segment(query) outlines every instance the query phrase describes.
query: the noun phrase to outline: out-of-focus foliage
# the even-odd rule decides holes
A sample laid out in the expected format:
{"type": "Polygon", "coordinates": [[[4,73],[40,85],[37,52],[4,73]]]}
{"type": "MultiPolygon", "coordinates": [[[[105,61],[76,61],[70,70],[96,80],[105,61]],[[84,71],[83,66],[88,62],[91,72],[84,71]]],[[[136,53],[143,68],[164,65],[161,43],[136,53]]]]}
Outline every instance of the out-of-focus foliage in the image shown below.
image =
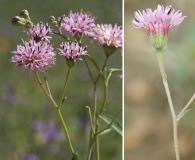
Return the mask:
{"type": "MultiPolygon", "coordinates": [[[[162,82],[157,63],[157,59],[155,54],[150,45],[146,30],[142,29],[136,29],[132,27],[131,21],[134,17],[134,11],[150,8],[155,9],[158,4],[171,5],[177,10],[181,10],[187,17],[179,26],[171,28],[169,36],[168,45],[163,56],[163,60],[167,74],[169,84],[173,100],[177,113],[181,111],[181,110],[195,92],[195,62],[195,48],[194,44],[195,40],[195,21],[194,12],[195,2],[192,0],[144,0],[125,0],[124,4],[125,8],[125,15],[124,19],[125,23],[125,51],[124,55],[125,73],[125,152],[125,160],[133,159],[134,160],[173,160],[175,156],[173,146],[172,125],[172,121],[164,88],[162,82]]],[[[179,128],[179,143],[181,155],[181,159],[195,160],[194,150],[195,144],[195,126],[194,122],[195,112],[195,101],[191,106],[192,110],[180,121],[179,128]]]]}
{"type": "MultiPolygon", "coordinates": [[[[55,124],[60,132],[63,132],[62,128],[52,105],[42,91],[35,79],[34,75],[22,69],[15,69],[13,64],[9,61],[12,55],[11,51],[15,50],[17,44],[21,44],[21,38],[27,39],[26,33],[24,33],[22,27],[15,27],[11,25],[11,21],[12,17],[18,14],[21,10],[26,9],[29,11],[31,18],[34,23],[42,22],[49,22],[49,15],[60,16],[63,14],[68,14],[71,9],[74,12],[78,12],[82,9],[91,12],[96,18],[96,23],[101,23],[122,24],[122,2],[119,0],[101,0],[97,1],[85,0],[76,1],[56,0],[45,0],[41,1],[37,0],[31,1],[30,0],[22,1],[1,0],[0,3],[0,58],[0,121],[0,159],[7,160],[16,160],[23,159],[25,156],[32,159],[37,157],[40,159],[61,159],[65,160],[70,154],[66,146],[66,139],[60,142],[46,141],[31,127],[31,122],[36,120],[46,124],[55,124]]],[[[93,86],[87,74],[87,70],[83,62],[79,61],[73,69],[67,89],[67,98],[64,103],[62,111],[70,133],[74,145],[81,159],[85,158],[88,145],[89,122],[87,115],[86,105],[93,106],[93,86]]],[[[104,159],[110,159],[117,160],[121,159],[122,155],[121,145],[122,141],[121,137],[116,132],[111,132],[100,139],[101,148],[101,154],[104,159]]],[[[63,83],[67,68],[65,61],[61,56],[57,56],[57,64],[53,68],[49,69],[48,78],[55,99],[60,97],[63,83]]],[[[121,109],[122,99],[122,88],[121,81],[114,75],[110,81],[108,100],[106,107],[111,114],[117,113],[121,109]]],[[[98,60],[99,65],[102,65],[105,56],[102,48],[96,44],[88,45],[88,53],[98,60]]],[[[109,67],[114,67],[121,68],[121,54],[118,50],[111,58],[108,64],[109,67]]],[[[52,41],[57,48],[63,39],[56,37],[52,41]]],[[[90,44],[90,40],[86,38],[84,41],[85,44],[90,44]]],[[[99,91],[99,98],[103,94],[99,91]]],[[[121,117],[118,117],[119,121],[121,121],[121,117]]],[[[102,87],[101,82],[99,87],[102,87]]]]}

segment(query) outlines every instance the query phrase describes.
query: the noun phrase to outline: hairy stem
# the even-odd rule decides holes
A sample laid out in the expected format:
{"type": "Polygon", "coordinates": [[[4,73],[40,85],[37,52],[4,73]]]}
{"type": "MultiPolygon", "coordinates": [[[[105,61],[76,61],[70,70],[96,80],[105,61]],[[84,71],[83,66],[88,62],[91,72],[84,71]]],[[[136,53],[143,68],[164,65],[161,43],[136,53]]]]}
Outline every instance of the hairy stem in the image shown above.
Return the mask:
{"type": "Polygon", "coordinates": [[[177,125],[178,125],[177,121],[177,117],[175,113],[175,111],[172,100],[168,84],[167,79],[167,78],[162,62],[162,53],[158,53],[158,61],[159,67],[163,82],[166,93],[168,100],[169,105],[172,117],[173,123],[173,132],[174,142],[174,146],[176,158],[176,160],[180,160],[179,148],[178,143],[178,129],[177,125]]]}

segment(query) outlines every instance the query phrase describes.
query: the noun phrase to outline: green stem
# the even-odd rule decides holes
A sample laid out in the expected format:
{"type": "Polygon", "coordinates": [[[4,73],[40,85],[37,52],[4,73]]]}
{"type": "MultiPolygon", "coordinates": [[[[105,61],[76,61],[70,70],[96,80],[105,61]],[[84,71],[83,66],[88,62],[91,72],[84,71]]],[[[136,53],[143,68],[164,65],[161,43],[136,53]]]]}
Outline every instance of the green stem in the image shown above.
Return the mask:
{"type": "Polygon", "coordinates": [[[62,124],[63,128],[65,132],[66,137],[68,141],[68,145],[73,155],[75,154],[74,149],[73,149],[69,134],[64,120],[59,107],[57,108],[56,108],[58,115],[62,124]]]}
{"type": "Polygon", "coordinates": [[[63,89],[61,97],[59,104],[59,108],[60,108],[65,98],[65,92],[67,84],[69,77],[71,69],[71,67],[69,67],[67,73],[65,80],[64,86],[63,89]]]}
{"type": "Polygon", "coordinates": [[[49,83],[48,83],[46,74],[44,72],[44,78],[47,88],[49,95],[52,97],[51,91],[50,90],[49,83]]]}
{"type": "MultiPolygon", "coordinates": [[[[101,70],[103,72],[108,62],[109,57],[107,55],[105,61],[101,70]]],[[[96,79],[95,83],[96,85],[100,77],[100,75],[98,75],[97,79],[96,79]]]]}
{"type": "Polygon", "coordinates": [[[68,141],[68,145],[72,153],[72,155],[77,157],[77,154],[75,153],[71,143],[70,136],[69,136],[67,128],[64,120],[61,113],[60,109],[52,97],[51,94],[49,94],[43,85],[41,81],[37,72],[34,72],[36,78],[38,82],[42,89],[51,101],[55,107],[57,111],[59,117],[65,132],[65,135],[68,141]]]}
{"type": "Polygon", "coordinates": [[[86,60],[85,56],[83,56],[83,59],[86,65],[88,72],[89,76],[95,86],[95,81],[93,77],[88,64],[86,60]]]}
{"type": "Polygon", "coordinates": [[[95,82],[92,77],[93,76],[90,76],[94,84],[94,121],[96,125],[95,130],[95,134],[93,135],[93,139],[91,135],[92,140],[90,140],[90,146],[89,151],[91,150],[94,142],[95,140],[95,150],[96,160],[99,160],[100,159],[99,144],[99,140],[98,136],[96,136],[98,132],[99,129],[99,125],[100,121],[99,117],[97,117],[97,105],[96,103],[97,99],[96,86],[99,79],[100,78],[102,79],[104,88],[104,94],[102,102],[100,109],[100,115],[104,110],[105,104],[106,102],[108,89],[107,91],[107,85],[106,80],[103,74],[103,70],[104,70],[108,61],[108,56],[106,59],[102,68],[101,70],[95,61],[91,56],[87,55],[86,57],[92,62],[99,74],[95,82]]]}
{"type": "Polygon", "coordinates": [[[65,36],[60,32],[53,31],[52,33],[56,34],[54,35],[59,35],[60,36],[66,41],[70,41],[70,39],[65,36]]]}
{"type": "Polygon", "coordinates": [[[36,78],[40,86],[45,93],[51,101],[55,107],[56,108],[58,108],[58,106],[52,97],[47,91],[43,85],[41,81],[37,72],[34,72],[36,78]]]}
{"type": "Polygon", "coordinates": [[[174,142],[174,146],[176,158],[176,160],[180,160],[180,157],[178,143],[178,129],[177,124],[178,126],[177,120],[177,116],[176,116],[172,100],[168,84],[167,79],[166,72],[165,74],[164,68],[162,62],[162,53],[158,53],[158,62],[160,71],[162,78],[166,93],[168,100],[169,105],[172,117],[173,123],[173,132],[174,142]]]}

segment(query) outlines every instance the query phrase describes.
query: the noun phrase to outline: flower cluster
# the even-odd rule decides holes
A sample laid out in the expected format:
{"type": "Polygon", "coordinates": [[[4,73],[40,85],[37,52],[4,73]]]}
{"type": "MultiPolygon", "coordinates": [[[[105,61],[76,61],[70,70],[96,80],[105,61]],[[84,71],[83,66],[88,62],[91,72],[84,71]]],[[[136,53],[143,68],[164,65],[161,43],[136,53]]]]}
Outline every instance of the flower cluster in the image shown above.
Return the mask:
{"type": "Polygon", "coordinates": [[[53,50],[53,47],[44,42],[39,42],[37,43],[33,40],[31,40],[28,42],[23,41],[23,47],[22,45],[18,45],[16,51],[13,51],[14,55],[11,60],[12,62],[16,63],[16,67],[23,66],[31,71],[37,72],[35,71],[40,71],[44,72],[44,70],[55,63],[55,54],[53,50]]]}
{"type": "Polygon", "coordinates": [[[35,25],[27,31],[27,34],[31,36],[31,40],[29,42],[23,41],[24,46],[20,45],[17,46],[17,50],[12,52],[14,54],[11,60],[14,63],[16,63],[15,67],[23,66],[33,72],[35,72],[39,71],[43,72],[49,67],[55,63],[55,55],[54,50],[52,46],[47,43],[51,42],[49,40],[51,37],[47,35],[51,33],[51,31],[50,26],[47,24],[43,24],[42,22],[35,25]]]}
{"type": "MultiPolygon", "coordinates": [[[[52,37],[48,34],[56,33],[61,36],[65,38],[68,42],[61,44],[59,49],[61,55],[65,56],[68,66],[72,67],[77,60],[81,59],[80,56],[87,54],[86,47],[82,47],[80,43],[71,41],[67,38],[61,32],[53,31],[47,23],[45,24],[41,22],[35,25],[31,21],[28,13],[25,9],[22,13],[22,15],[28,18],[28,22],[31,24],[26,32],[32,39],[28,42],[23,41],[24,45],[19,45],[16,51],[13,51],[14,55],[11,60],[14,63],[16,63],[16,67],[23,66],[31,71],[36,72],[40,71],[44,72],[47,68],[55,63],[55,53],[53,47],[49,44],[52,37]]],[[[99,24],[95,25],[95,19],[90,13],[82,12],[73,13],[70,11],[69,15],[62,18],[61,20],[60,26],[58,26],[54,16],[52,16],[52,22],[55,26],[59,27],[58,29],[68,33],[70,35],[75,36],[75,40],[80,41],[81,35],[84,34],[95,39],[99,41],[100,45],[104,47],[106,54],[110,55],[118,48],[122,48],[122,27],[115,24],[114,27],[110,24],[100,25],[99,24]]]]}
{"type": "Polygon", "coordinates": [[[111,24],[100,24],[102,25],[97,24],[94,28],[91,34],[89,35],[92,37],[97,40],[98,40],[101,45],[110,47],[111,48],[113,47],[118,48],[122,48],[122,27],[117,25],[116,23],[113,28],[111,24]]]}
{"type": "Polygon", "coordinates": [[[61,29],[73,36],[80,36],[81,34],[85,34],[87,35],[95,25],[95,23],[94,25],[95,19],[91,14],[87,13],[83,13],[82,11],[79,13],[72,13],[72,11],[70,11],[69,15],[63,18],[61,25],[61,29]]]}
{"type": "Polygon", "coordinates": [[[85,47],[81,47],[79,43],[77,42],[64,42],[66,43],[62,43],[61,46],[60,44],[61,48],[59,48],[60,52],[59,54],[64,56],[66,59],[71,61],[76,62],[76,61],[81,59],[80,56],[82,55],[86,55],[87,51],[86,50],[86,45],[85,47]]]}
{"type": "Polygon", "coordinates": [[[184,19],[187,16],[182,16],[182,12],[180,10],[176,11],[170,6],[167,6],[165,9],[162,5],[158,5],[157,9],[153,11],[149,8],[145,10],[141,11],[136,11],[134,15],[135,15],[135,19],[133,20],[132,21],[133,26],[136,28],[142,28],[142,27],[147,29],[150,39],[152,45],[156,51],[162,51],[165,47],[167,42],[168,34],[169,31],[172,26],[176,26],[180,24],[184,19]]]}

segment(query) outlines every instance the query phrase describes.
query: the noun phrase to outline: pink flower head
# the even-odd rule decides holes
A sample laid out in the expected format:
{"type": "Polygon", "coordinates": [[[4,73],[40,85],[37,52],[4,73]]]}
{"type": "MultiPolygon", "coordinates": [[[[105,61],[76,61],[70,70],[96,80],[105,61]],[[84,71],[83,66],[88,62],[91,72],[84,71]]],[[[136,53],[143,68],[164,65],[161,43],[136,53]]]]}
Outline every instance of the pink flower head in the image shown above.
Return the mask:
{"type": "Polygon", "coordinates": [[[35,72],[40,71],[44,72],[46,68],[47,68],[55,63],[55,54],[53,51],[53,47],[44,42],[39,42],[37,43],[33,40],[31,40],[28,42],[23,41],[23,46],[18,44],[17,49],[18,50],[11,52],[15,54],[14,55],[11,59],[11,62],[16,63],[16,67],[23,66],[31,71],[35,72]]]}
{"type": "Polygon", "coordinates": [[[111,48],[113,47],[118,48],[122,48],[122,27],[117,25],[116,23],[114,27],[113,28],[111,24],[100,24],[102,25],[97,24],[94,28],[91,34],[90,35],[90,36],[99,41],[100,44],[104,46],[107,46],[111,48]]]}
{"type": "Polygon", "coordinates": [[[58,49],[60,50],[60,53],[58,53],[64,56],[65,56],[66,59],[73,62],[77,62],[76,61],[81,59],[82,58],[78,58],[82,55],[86,55],[87,51],[86,50],[86,45],[85,47],[81,47],[79,43],[77,42],[67,42],[63,43],[60,45],[62,49],[58,49]]]}
{"type": "Polygon", "coordinates": [[[85,11],[83,14],[82,10],[80,13],[72,13],[72,11],[69,12],[71,13],[67,16],[63,18],[61,25],[62,30],[63,30],[69,33],[70,35],[75,36],[80,36],[82,34],[88,34],[90,32],[91,28],[93,28],[95,26],[94,21],[95,18],[90,14],[89,13],[85,13],[85,11]]]}
{"type": "Polygon", "coordinates": [[[28,29],[30,30],[26,33],[30,35],[35,42],[38,42],[46,40],[48,42],[50,41],[48,40],[52,37],[48,36],[48,34],[51,34],[51,30],[49,25],[48,24],[44,24],[41,22],[39,23],[36,25],[35,25],[30,29],[28,29]]]}
{"type": "Polygon", "coordinates": [[[158,5],[157,9],[153,11],[149,8],[141,12],[139,10],[134,13],[135,17],[134,21],[133,19],[132,22],[133,26],[136,28],[146,28],[150,37],[151,42],[153,46],[156,50],[161,50],[161,52],[166,45],[167,40],[169,31],[172,26],[176,26],[180,24],[184,19],[187,16],[182,16],[182,12],[180,10],[176,11],[170,6],[167,6],[165,9],[162,5],[158,5]]]}

